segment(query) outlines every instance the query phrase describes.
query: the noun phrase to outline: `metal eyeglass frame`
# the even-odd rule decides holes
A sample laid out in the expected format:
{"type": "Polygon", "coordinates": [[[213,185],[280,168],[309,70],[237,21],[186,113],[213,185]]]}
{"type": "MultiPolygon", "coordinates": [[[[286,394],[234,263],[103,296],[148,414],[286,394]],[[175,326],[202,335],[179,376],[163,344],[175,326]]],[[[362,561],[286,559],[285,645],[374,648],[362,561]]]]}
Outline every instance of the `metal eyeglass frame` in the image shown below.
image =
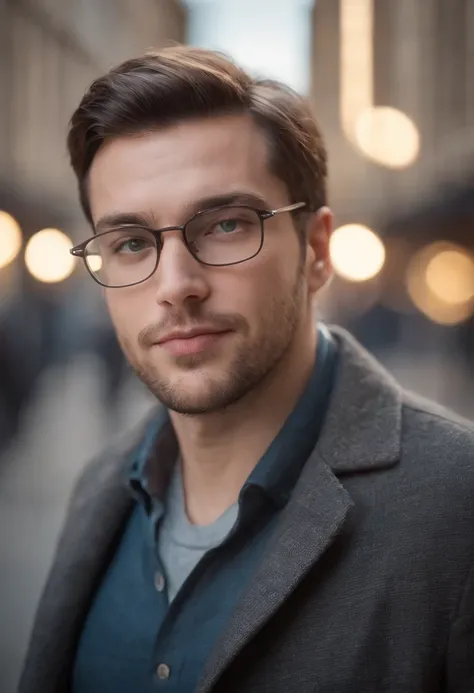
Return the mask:
{"type": "MultiPolygon", "coordinates": [[[[122,227],[124,230],[129,227],[139,228],[151,234],[154,238],[158,250],[158,240],[162,233],[170,231],[181,231],[184,243],[191,255],[201,264],[208,266],[221,267],[237,265],[250,260],[257,256],[260,252],[264,243],[264,221],[277,215],[282,213],[291,212],[306,206],[306,202],[299,202],[272,210],[262,210],[249,205],[241,204],[229,205],[229,204],[209,209],[202,210],[193,215],[189,220],[182,225],[170,226],[159,229],[153,229],[138,225],[126,225],[122,227]],[[247,209],[255,212],[260,221],[261,233],[261,237],[259,246],[255,253],[245,259],[227,263],[209,263],[200,259],[193,250],[186,236],[186,227],[197,218],[205,214],[227,208],[234,209],[238,208],[247,209]]],[[[110,286],[101,282],[89,267],[86,258],[85,251],[88,244],[99,236],[116,231],[121,229],[113,229],[90,237],[86,240],[70,249],[70,254],[76,257],[82,257],[87,270],[91,276],[97,283],[106,288],[124,288],[140,284],[151,278],[157,269],[159,262],[160,255],[157,251],[157,258],[156,263],[151,273],[145,278],[139,281],[124,285],[114,285],[110,286]]]]}

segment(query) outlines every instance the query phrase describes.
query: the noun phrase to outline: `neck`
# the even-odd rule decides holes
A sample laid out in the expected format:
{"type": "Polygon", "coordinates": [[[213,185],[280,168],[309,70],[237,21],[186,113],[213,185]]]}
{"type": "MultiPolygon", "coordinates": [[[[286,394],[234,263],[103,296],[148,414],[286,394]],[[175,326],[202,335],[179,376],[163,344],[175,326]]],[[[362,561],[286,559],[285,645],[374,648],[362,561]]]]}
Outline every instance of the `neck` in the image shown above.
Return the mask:
{"type": "Polygon", "coordinates": [[[170,411],[170,415],[177,437],[181,454],[184,489],[188,516],[191,521],[200,525],[211,524],[229,507],[236,502],[241,488],[254,468],[282,427],[286,419],[294,408],[306,385],[315,363],[317,333],[314,327],[302,337],[297,335],[294,342],[276,368],[259,387],[224,411],[200,416],[184,416],[170,411]]]}

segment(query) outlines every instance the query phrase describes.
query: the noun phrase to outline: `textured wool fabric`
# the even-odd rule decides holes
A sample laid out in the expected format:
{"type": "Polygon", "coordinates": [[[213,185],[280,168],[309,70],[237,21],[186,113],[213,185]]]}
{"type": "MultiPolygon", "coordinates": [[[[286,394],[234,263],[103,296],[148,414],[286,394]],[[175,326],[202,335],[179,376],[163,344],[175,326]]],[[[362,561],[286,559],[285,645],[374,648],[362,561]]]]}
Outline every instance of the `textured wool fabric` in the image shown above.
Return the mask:
{"type": "MultiPolygon", "coordinates": [[[[331,330],[340,345],[339,371],[323,430],[287,504],[260,563],[207,662],[196,693],[474,693],[474,427],[445,410],[401,390],[392,377],[343,330],[331,330]]],[[[116,449],[101,457],[84,475],[74,493],[54,564],[41,600],[20,687],[20,693],[68,693],[77,640],[90,600],[130,510],[130,499],[122,483],[123,467],[130,458],[130,449],[116,449]]]]}

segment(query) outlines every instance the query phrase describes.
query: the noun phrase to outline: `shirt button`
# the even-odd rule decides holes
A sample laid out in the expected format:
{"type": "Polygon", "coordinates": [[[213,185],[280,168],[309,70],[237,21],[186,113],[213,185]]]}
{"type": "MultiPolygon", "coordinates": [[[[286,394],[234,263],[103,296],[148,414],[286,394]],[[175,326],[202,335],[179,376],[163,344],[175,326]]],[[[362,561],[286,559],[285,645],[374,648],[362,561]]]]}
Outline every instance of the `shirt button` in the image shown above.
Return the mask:
{"type": "Polygon", "coordinates": [[[161,663],[157,668],[157,672],[158,678],[162,680],[166,680],[169,679],[170,675],[170,670],[169,666],[163,663],[161,663]]]}
{"type": "Polygon", "coordinates": [[[165,587],[165,579],[162,573],[160,572],[156,572],[154,578],[154,583],[155,589],[159,592],[163,592],[163,591],[165,587]]]}

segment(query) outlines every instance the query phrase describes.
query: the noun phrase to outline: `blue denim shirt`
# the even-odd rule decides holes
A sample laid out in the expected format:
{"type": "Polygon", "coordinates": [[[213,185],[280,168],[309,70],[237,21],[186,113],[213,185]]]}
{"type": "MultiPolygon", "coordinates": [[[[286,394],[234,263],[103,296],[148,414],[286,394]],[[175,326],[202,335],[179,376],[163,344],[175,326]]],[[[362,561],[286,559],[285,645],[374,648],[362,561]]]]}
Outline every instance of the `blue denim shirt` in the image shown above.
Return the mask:
{"type": "MultiPolygon", "coordinates": [[[[221,545],[207,553],[192,572],[170,606],[162,580],[163,570],[157,548],[157,537],[164,508],[163,497],[156,493],[157,483],[150,478],[150,454],[170,426],[167,415],[151,426],[132,465],[129,482],[137,502],[118,546],[93,602],[80,639],[74,674],[73,693],[101,693],[112,690],[116,693],[145,693],[162,690],[171,693],[190,693],[195,690],[205,662],[262,557],[267,542],[277,528],[279,513],[288,500],[305,463],[316,443],[323,423],[336,371],[337,351],[335,343],[325,327],[320,325],[315,366],[304,392],[283,427],[249,477],[240,492],[238,518],[232,531],[221,545]]],[[[163,469],[172,464],[174,460],[164,460],[163,469]]]]}

